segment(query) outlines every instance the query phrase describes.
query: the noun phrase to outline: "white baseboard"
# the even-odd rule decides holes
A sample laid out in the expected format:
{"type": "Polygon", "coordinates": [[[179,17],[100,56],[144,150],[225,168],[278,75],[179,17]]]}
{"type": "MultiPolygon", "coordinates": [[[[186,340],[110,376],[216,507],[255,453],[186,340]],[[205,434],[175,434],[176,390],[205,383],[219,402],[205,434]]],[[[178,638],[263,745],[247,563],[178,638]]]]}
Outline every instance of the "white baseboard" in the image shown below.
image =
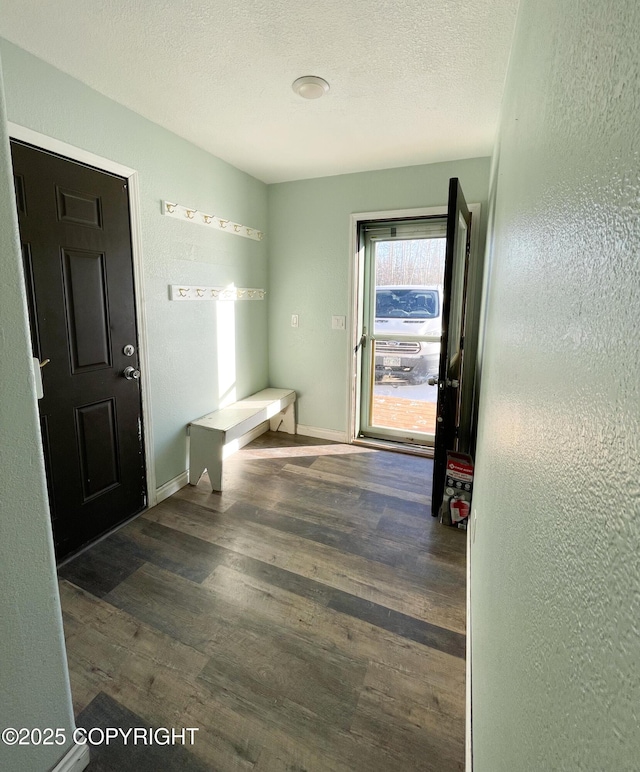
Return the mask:
{"type": "Polygon", "coordinates": [[[50,772],[81,772],[88,767],[90,760],[90,754],[88,745],[74,744],[63,758],[50,772]]]}
{"type": "Polygon", "coordinates": [[[329,440],[342,443],[346,443],[349,442],[347,432],[321,428],[298,424],[297,426],[296,433],[300,435],[329,440]]]}
{"type": "Polygon", "coordinates": [[[188,471],[186,470],[158,488],[156,490],[156,504],[168,498],[179,490],[187,485],[189,481],[188,471]]]}

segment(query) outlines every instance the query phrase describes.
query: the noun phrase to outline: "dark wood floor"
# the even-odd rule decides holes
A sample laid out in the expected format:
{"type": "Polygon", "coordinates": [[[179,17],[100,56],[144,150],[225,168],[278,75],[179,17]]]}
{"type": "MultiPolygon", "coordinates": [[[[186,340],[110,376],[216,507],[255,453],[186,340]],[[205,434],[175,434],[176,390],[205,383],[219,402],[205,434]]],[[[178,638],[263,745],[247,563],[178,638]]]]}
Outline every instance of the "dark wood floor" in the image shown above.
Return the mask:
{"type": "Polygon", "coordinates": [[[444,772],[464,769],[465,533],[439,525],[429,514],[430,459],[268,432],[225,462],[225,492],[213,495],[205,483],[183,489],[61,569],[60,585],[74,706],[80,726],[199,727],[193,747],[101,747],[93,750],[90,771],[237,770],[308,772],[406,772],[413,770],[444,772]]]}

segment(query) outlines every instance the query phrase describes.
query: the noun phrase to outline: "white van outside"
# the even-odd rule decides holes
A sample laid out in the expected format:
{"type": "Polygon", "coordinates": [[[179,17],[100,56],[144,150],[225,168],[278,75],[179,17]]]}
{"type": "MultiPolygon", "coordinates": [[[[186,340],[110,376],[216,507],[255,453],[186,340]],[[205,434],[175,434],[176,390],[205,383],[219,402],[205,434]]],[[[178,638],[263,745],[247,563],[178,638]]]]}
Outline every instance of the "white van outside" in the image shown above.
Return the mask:
{"type": "Polygon", "coordinates": [[[425,383],[429,377],[439,375],[440,342],[414,341],[411,337],[434,336],[440,338],[442,325],[442,287],[435,286],[397,285],[399,286],[376,286],[376,305],[374,335],[398,335],[398,339],[386,340],[376,340],[375,357],[375,383],[407,384],[412,385],[425,383]]]}

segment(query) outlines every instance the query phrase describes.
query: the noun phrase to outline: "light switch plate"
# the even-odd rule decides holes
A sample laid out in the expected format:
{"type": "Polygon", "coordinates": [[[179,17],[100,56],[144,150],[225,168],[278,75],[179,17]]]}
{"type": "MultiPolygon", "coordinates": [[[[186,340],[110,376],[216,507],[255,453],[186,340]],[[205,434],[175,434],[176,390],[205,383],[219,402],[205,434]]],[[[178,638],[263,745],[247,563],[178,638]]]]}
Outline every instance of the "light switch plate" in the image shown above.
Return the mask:
{"type": "Polygon", "coordinates": [[[332,329],[337,330],[345,330],[346,326],[346,316],[332,316],[332,329]]]}
{"type": "Polygon", "coordinates": [[[297,314],[292,314],[291,319],[291,325],[294,329],[299,327],[299,315],[297,314]]]}

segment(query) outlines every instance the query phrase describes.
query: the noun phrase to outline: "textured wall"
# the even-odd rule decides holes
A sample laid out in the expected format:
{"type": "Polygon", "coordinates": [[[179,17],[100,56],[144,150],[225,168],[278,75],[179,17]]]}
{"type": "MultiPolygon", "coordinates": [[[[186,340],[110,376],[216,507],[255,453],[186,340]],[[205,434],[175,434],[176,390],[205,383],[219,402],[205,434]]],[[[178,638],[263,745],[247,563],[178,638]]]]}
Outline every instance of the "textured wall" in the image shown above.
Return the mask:
{"type": "Polygon", "coordinates": [[[251,287],[265,287],[267,279],[266,262],[267,241],[257,242],[162,217],[160,202],[164,198],[267,231],[266,186],[258,181],[108,99],[4,40],[1,46],[4,61],[8,119],[12,121],[130,167],[139,171],[146,303],[149,341],[152,410],[158,486],[186,470],[185,426],[190,420],[214,409],[231,388],[240,398],[267,385],[267,319],[266,302],[242,302],[235,304],[235,318],[222,318],[215,303],[169,303],[167,285],[174,283],[251,287]]]}
{"type": "Polygon", "coordinates": [[[640,299],[640,61],[638,54],[640,7],[635,0],[522,0],[500,125],[493,235],[483,368],[475,502],[477,525],[472,551],[473,711],[475,772],[628,771],[640,769],[639,705],[640,617],[640,349],[637,342],[640,299]]]}
{"type": "Polygon", "coordinates": [[[269,262],[270,303],[269,310],[270,360],[270,383],[295,388],[299,395],[297,420],[304,425],[345,432],[347,428],[348,374],[348,351],[351,343],[348,333],[331,330],[331,315],[349,315],[350,213],[446,205],[449,177],[460,177],[467,201],[486,204],[490,160],[485,158],[321,178],[269,186],[269,219],[271,232],[269,262]],[[293,312],[300,315],[299,329],[290,328],[290,319],[293,312]]]}
{"type": "MultiPolygon", "coordinates": [[[[52,543],[32,371],[15,206],[0,69],[0,256],[0,269],[2,277],[2,301],[0,305],[0,361],[2,365],[0,408],[0,478],[2,482],[0,505],[0,636],[2,648],[0,659],[0,727],[61,727],[70,737],[73,720],[52,543]]],[[[0,742],[0,768],[14,772],[29,772],[52,768],[68,748],[62,747],[10,747],[0,742]]]]}

